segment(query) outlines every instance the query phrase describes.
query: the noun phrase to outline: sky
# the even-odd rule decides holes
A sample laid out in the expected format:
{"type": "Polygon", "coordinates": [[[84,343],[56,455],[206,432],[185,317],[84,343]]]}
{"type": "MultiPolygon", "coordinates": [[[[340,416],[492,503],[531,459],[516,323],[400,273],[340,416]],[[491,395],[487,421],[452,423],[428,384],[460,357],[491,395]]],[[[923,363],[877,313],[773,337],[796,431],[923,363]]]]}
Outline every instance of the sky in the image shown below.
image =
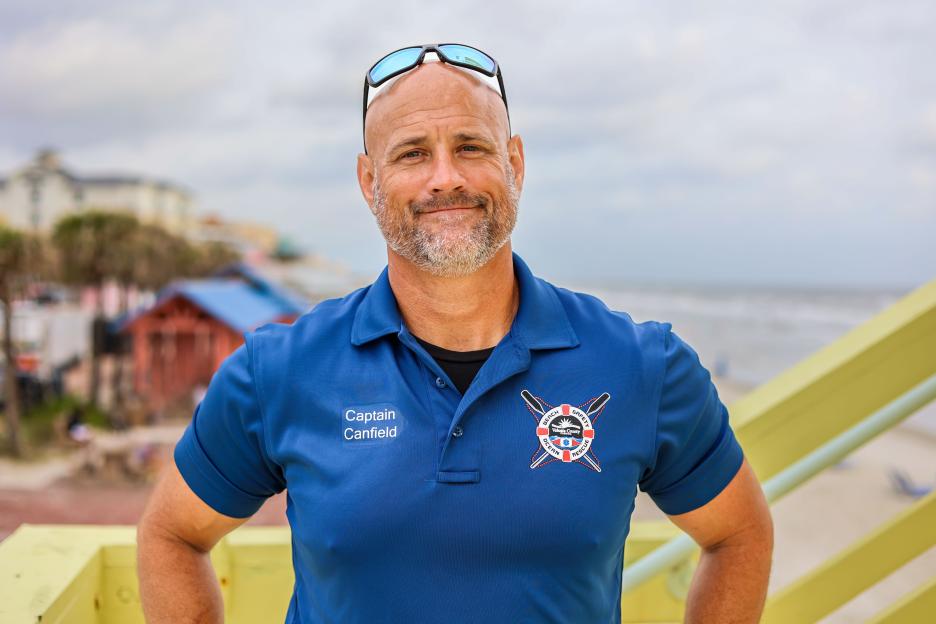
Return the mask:
{"type": "Polygon", "coordinates": [[[382,55],[401,46],[438,41],[467,42],[490,53],[502,64],[514,132],[524,137],[527,171],[514,247],[540,275],[570,281],[660,284],[911,288],[936,277],[936,4],[931,1],[791,0],[772,2],[412,2],[327,2],[68,1],[4,0],[0,5],[0,175],[9,175],[45,146],[58,147],[67,166],[79,174],[130,173],[168,179],[194,191],[199,212],[269,223],[308,249],[335,259],[364,274],[376,273],[385,263],[385,247],[357,186],[354,161],[361,150],[361,92],[365,70],[382,55]]]}

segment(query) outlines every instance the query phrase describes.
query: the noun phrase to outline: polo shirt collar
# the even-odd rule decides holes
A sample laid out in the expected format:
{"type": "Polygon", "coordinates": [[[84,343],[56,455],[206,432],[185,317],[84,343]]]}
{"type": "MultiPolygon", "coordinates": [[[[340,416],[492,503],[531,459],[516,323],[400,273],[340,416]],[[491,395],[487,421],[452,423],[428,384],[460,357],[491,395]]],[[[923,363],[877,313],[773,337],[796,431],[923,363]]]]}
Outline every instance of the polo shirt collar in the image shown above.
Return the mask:
{"type": "Polygon", "coordinates": [[[360,346],[391,333],[398,333],[403,327],[402,318],[389,282],[388,267],[385,267],[373,284],[369,287],[356,312],[352,328],[351,341],[353,345],[360,346]]]}
{"type": "Polygon", "coordinates": [[[513,261],[515,274],[519,287],[519,308],[510,331],[530,349],[544,349],[574,347],[580,343],[569,321],[567,314],[558,297],[553,286],[534,276],[524,261],[514,252],[513,261]]]}
{"type": "MultiPolygon", "coordinates": [[[[514,272],[518,282],[520,299],[519,308],[511,328],[511,334],[530,349],[547,349],[573,347],[579,345],[579,340],[553,287],[534,276],[524,261],[514,252],[513,257],[514,272]]],[[[404,326],[389,280],[387,267],[369,288],[356,312],[352,328],[351,341],[353,345],[360,346],[389,334],[401,332],[404,326]]]]}

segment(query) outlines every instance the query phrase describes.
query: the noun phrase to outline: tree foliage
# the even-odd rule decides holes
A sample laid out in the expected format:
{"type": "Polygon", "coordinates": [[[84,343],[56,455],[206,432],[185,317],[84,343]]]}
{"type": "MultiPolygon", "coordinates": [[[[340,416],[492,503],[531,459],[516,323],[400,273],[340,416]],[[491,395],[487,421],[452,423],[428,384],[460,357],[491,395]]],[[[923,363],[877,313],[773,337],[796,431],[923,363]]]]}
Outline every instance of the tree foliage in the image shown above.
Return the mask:
{"type": "Polygon", "coordinates": [[[127,255],[127,241],[139,226],[137,219],[130,214],[100,211],[87,211],[66,216],[57,223],[52,234],[52,240],[59,253],[60,278],[65,284],[100,286],[106,279],[116,277],[121,269],[121,265],[130,261],[127,255]]]}
{"type": "MultiPolygon", "coordinates": [[[[126,304],[126,289],[132,286],[148,291],[158,291],[175,279],[208,275],[224,265],[240,259],[238,254],[225,245],[214,243],[196,245],[153,224],[143,224],[132,214],[95,210],[89,210],[64,217],[56,224],[51,238],[58,255],[59,279],[66,284],[100,289],[108,281],[116,282],[122,288],[121,303],[122,312],[126,304]]],[[[100,378],[100,361],[92,349],[89,395],[92,403],[96,403],[100,378]]],[[[99,322],[103,314],[100,295],[96,315],[99,322]]],[[[119,386],[119,374],[115,385],[119,386]]]]}
{"type": "Polygon", "coordinates": [[[4,392],[4,413],[10,450],[14,456],[22,456],[24,451],[20,430],[20,407],[15,352],[12,333],[13,301],[22,289],[24,278],[29,269],[27,264],[30,242],[27,235],[0,224],[0,303],[3,313],[3,326],[2,347],[4,358],[3,376],[4,392]]]}
{"type": "Polygon", "coordinates": [[[21,232],[4,225],[0,224],[0,280],[5,286],[9,279],[17,277],[26,269],[26,263],[27,237],[21,232]]]}

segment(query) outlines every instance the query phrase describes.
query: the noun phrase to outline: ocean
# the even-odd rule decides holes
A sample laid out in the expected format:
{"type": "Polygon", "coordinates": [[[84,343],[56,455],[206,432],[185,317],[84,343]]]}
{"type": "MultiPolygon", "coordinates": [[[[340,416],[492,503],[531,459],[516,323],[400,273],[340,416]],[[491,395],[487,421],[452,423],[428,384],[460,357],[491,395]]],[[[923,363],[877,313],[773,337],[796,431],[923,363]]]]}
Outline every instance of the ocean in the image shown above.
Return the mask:
{"type": "Polygon", "coordinates": [[[617,287],[613,289],[581,289],[601,298],[610,308],[628,313],[637,321],[654,320],[671,322],[674,331],[692,346],[709,369],[744,385],[751,386],[761,384],[880,312],[898,300],[904,293],[884,291],[847,291],[835,292],[800,289],[760,289],[629,287],[617,287]]]}
{"type": "MultiPolygon", "coordinates": [[[[802,288],[727,288],[624,286],[581,287],[566,284],[570,288],[598,296],[612,309],[627,312],[637,321],[653,320],[671,322],[674,331],[697,351],[702,362],[713,374],[745,387],[754,387],[772,378],[876,315],[906,295],[908,291],[890,290],[826,290],[802,288]]],[[[912,427],[936,435],[936,405],[932,404],[910,419],[912,427]]]]}

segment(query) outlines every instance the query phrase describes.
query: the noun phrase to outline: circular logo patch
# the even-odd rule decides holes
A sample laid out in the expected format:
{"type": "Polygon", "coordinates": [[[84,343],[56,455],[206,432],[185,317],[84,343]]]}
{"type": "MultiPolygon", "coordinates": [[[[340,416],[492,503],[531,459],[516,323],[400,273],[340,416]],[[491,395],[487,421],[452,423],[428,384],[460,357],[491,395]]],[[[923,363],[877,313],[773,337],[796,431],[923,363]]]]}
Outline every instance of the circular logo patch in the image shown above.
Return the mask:
{"type": "Polygon", "coordinates": [[[539,421],[536,432],[541,446],[549,455],[564,462],[575,462],[588,452],[595,434],[590,417],[582,409],[566,404],[562,404],[543,414],[539,421]]]}

